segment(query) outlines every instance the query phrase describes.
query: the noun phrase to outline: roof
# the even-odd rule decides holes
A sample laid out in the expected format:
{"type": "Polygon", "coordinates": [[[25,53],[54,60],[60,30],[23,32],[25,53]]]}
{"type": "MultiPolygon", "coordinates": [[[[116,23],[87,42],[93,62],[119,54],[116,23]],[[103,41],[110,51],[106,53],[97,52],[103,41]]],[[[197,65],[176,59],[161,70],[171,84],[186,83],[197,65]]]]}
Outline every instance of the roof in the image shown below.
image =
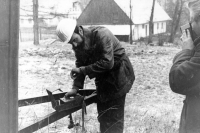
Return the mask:
{"type": "MultiPolygon", "coordinates": [[[[132,0],[132,20],[134,24],[140,24],[147,23],[149,22],[152,8],[153,0],[132,0]]],[[[154,22],[163,21],[171,20],[171,19],[161,6],[155,0],[154,16],[153,20],[154,22]]],[[[130,17],[130,0],[114,0],[121,8],[127,15],[128,16],[130,17]]]]}
{"type": "Polygon", "coordinates": [[[83,11],[79,17],[77,21],[79,25],[115,25],[125,25],[130,24],[130,20],[128,16],[126,14],[117,4],[114,0],[91,0],[84,10],[83,11]]]}
{"type": "MultiPolygon", "coordinates": [[[[119,25],[130,24],[130,0],[91,0],[78,19],[78,24],[85,25],[109,25],[107,24],[114,25],[119,25]],[[117,22],[115,22],[116,20],[117,18],[117,22]]],[[[133,24],[144,24],[149,22],[152,8],[153,0],[132,0],[132,20],[133,24]]],[[[154,17],[153,20],[155,22],[171,20],[171,19],[161,6],[155,1],[154,17]]]]}

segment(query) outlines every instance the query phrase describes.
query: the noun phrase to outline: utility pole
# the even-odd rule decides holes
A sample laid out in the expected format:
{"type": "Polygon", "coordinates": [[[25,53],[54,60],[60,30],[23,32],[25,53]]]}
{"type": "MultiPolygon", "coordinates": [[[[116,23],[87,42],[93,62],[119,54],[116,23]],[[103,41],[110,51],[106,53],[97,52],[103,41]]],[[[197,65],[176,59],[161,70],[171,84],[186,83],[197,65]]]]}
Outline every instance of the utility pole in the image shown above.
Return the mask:
{"type": "Polygon", "coordinates": [[[130,43],[131,45],[133,41],[132,38],[132,5],[131,0],[130,1],[130,43]]]}
{"type": "Polygon", "coordinates": [[[18,59],[19,41],[19,9],[19,4],[20,4],[19,0],[0,0],[0,11],[2,14],[0,17],[1,22],[0,29],[0,34],[1,32],[0,39],[0,71],[0,132],[3,133],[17,133],[18,131],[18,63],[19,57],[18,59]]]}
{"type": "Polygon", "coordinates": [[[33,0],[33,20],[34,24],[33,28],[34,36],[34,45],[39,45],[39,33],[38,18],[38,0],[33,0]]]}

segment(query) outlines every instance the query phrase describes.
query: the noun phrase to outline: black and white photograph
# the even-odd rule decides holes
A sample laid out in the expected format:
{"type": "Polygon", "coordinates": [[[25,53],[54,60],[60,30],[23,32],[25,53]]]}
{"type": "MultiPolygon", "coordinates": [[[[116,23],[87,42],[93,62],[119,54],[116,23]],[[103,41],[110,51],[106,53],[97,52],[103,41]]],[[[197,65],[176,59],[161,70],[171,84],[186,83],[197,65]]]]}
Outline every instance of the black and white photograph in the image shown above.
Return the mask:
{"type": "Polygon", "coordinates": [[[200,0],[0,0],[0,100],[0,133],[200,133],[200,0]]]}

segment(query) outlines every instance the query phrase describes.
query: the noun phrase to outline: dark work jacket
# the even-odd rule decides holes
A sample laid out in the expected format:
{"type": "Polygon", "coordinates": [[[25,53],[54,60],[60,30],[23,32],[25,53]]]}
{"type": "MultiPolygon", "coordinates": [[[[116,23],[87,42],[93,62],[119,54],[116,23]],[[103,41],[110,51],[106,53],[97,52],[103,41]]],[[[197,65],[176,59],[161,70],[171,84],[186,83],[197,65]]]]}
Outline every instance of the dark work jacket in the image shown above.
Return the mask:
{"type": "MultiPolygon", "coordinates": [[[[133,68],[130,61],[125,52],[125,50],[121,45],[119,41],[107,28],[103,27],[89,27],[89,28],[92,32],[90,38],[91,42],[88,50],[81,49],[73,50],[75,51],[76,61],[76,67],[80,67],[83,72],[83,74],[79,76],[74,80],[73,85],[75,87],[82,89],[83,87],[85,76],[87,75],[90,79],[95,78],[95,82],[97,89],[97,95],[100,101],[104,102],[113,99],[118,98],[126,94],[130,90],[135,79],[133,68]]],[[[85,30],[83,27],[83,31],[85,30]]]]}
{"type": "Polygon", "coordinates": [[[173,65],[171,68],[169,76],[169,80],[171,89],[176,93],[184,95],[186,95],[186,97],[184,101],[184,105],[182,111],[180,123],[179,133],[200,133],[200,38],[198,38],[194,41],[195,47],[193,50],[183,50],[176,55],[173,61],[173,65]]]}

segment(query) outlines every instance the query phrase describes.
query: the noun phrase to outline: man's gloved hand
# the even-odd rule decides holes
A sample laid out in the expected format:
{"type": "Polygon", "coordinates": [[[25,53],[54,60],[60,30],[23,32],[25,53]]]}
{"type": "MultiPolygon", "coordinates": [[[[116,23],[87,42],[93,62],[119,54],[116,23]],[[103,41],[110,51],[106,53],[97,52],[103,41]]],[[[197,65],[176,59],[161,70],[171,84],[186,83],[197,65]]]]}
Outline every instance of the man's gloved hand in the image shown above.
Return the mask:
{"type": "Polygon", "coordinates": [[[71,96],[76,96],[78,90],[76,89],[72,89],[67,93],[66,92],[65,96],[66,99],[70,99],[71,96]]]}
{"type": "Polygon", "coordinates": [[[82,74],[82,72],[80,68],[73,68],[70,73],[71,78],[74,79],[81,74],[82,74]]]}

